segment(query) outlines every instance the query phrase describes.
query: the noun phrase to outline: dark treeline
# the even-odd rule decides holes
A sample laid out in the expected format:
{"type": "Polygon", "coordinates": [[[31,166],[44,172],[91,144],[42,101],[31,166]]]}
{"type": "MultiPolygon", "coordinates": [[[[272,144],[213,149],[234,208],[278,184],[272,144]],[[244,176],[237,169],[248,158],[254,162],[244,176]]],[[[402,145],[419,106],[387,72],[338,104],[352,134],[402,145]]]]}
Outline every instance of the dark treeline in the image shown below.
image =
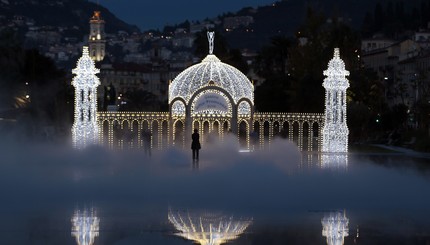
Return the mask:
{"type": "MultiPolygon", "coordinates": [[[[9,30],[3,30],[0,34],[0,71],[0,116],[8,120],[16,120],[14,133],[19,133],[19,135],[12,135],[28,139],[46,139],[59,134],[68,134],[72,120],[73,106],[73,89],[67,81],[65,72],[58,69],[52,60],[42,55],[36,50],[28,50],[23,48],[18,38],[16,32],[9,30]]],[[[1,124],[1,128],[7,125],[1,124]]],[[[7,133],[13,133],[9,129],[7,133]]]]}
{"type": "MultiPolygon", "coordinates": [[[[348,112],[348,124],[352,141],[364,141],[377,134],[381,134],[392,131],[407,130],[408,106],[401,104],[389,107],[384,94],[384,86],[381,79],[374,71],[365,67],[361,59],[361,41],[364,35],[370,35],[353,28],[350,24],[335,16],[327,16],[323,13],[309,8],[304,21],[297,30],[295,37],[281,36],[272,38],[272,43],[262,49],[254,65],[255,72],[262,80],[255,90],[255,103],[257,111],[306,112],[324,112],[324,89],[322,85],[324,79],[323,72],[327,67],[328,62],[333,56],[333,50],[336,46],[341,50],[341,58],[345,61],[346,69],[350,71],[349,81],[351,87],[347,90],[348,112]]],[[[427,26],[430,16],[419,14],[413,14],[414,8],[410,11],[400,2],[387,3],[387,7],[381,10],[381,4],[377,4],[375,12],[377,12],[376,16],[383,16],[384,20],[377,19],[372,28],[368,33],[387,32],[387,36],[399,35],[407,30],[412,33],[422,26],[427,26]],[[396,5],[399,12],[403,12],[398,21],[404,22],[404,25],[387,23],[380,26],[376,23],[388,20],[391,15],[387,9],[396,9],[396,5]]],[[[424,13],[430,6],[430,1],[425,0],[419,12],[424,13]]],[[[368,25],[368,17],[363,25],[363,31],[368,25]]]]}
{"type": "Polygon", "coordinates": [[[405,31],[416,30],[423,28],[427,28],[430,21],[430,0],[410,1],[399,0],[397,1],[389,1],[384,4],[378,2],[375,6],[373,12],[367,12],[364,19],[362,27],[362,33],[364,38],[370,37],[377,33],[381,34],[386,37],[393,38],[401,38],[406,34],[405,31]]]}

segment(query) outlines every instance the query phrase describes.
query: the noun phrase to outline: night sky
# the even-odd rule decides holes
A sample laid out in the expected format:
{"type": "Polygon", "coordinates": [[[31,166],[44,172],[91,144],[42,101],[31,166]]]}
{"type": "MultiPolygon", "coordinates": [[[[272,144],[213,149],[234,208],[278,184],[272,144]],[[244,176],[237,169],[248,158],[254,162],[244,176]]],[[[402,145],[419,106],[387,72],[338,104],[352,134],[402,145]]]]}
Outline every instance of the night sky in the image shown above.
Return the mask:
{"type": "MultiPolygon", "coordinates": [[[[180,23],[186,20],[202,20],[207,17],[214,17],[226,12],[239,10],[244,7],[251,6],[256,7],[270,4],[276,1],[274,0],[99,0],[100,4],[106,7],[119,18],[127,22],[127,23],[137,25],[142,31],[152,29],[162,28],[167,24],[175,24],[180,23]]],[[[97,2],[97,0],[93,0],[92,1],[97,2]]]]}

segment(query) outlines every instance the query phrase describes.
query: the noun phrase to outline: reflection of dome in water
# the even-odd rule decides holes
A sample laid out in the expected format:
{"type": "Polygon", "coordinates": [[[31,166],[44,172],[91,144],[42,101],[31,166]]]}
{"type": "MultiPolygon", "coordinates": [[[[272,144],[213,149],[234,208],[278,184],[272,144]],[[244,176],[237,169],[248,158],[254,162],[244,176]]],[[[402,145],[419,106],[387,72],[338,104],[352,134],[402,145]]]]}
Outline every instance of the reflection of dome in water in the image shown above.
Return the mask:
{"type": "Polygon", "coordinates": [[[240,99],[245,98],[249,99],[253,104],[253,85],[244,74],[234,67],[222,62],[213,54],[209,54],[204,58],[202,62],[194,65],[181,72],[172,82],[169,87],[169,104],[174,99],[178,97],[183,98],[188,103],[190,99],[197,90],[209,84],[211,85],[220,87],[226,90],[232,97],[236,104],[240,99]]]}
{"type": "Polygon", "coordinates": [[[329,245],[343,245],[344,243],[344,238],[349,235],[349,230],[348,226],[349,220],[346,216],[344,212],[335,212],[325,215],[324,217],[321,221],[321,222],[323,226],[322,235],[326,237],[327,243],[329,245]]]}
{"type": "Polygon", "coordinates": [[[99,218],[96,216],[94,211],[83,210],[85,211],[81,212],[80,210],[76,210],[72,218],[72,230],[71,234],[75,237],[78,245],[90,245],[94,244],[95,237],[99,236],[99,218]]]}
{"type": "Polygon", "coordinates": [[[175,212],[169,211],[168,216],[169,221],[173,224],[178,231],[177,235],[189,240],[192,240],[202,245],[219,245],[235,239],[246,230],[245,229],[253,222],[250,220],[234,220],[233,217],[227,217],[220,215],[205,214],[201,215],[191,214],[187,212],[175,212]]]}

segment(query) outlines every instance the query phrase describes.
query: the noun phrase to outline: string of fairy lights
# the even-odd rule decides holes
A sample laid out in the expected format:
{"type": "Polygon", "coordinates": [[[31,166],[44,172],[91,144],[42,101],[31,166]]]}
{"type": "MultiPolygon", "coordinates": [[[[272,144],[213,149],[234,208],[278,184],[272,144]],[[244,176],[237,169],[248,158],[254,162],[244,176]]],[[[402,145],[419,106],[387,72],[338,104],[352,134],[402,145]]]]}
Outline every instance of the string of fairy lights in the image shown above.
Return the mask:
{"type": "Polygon", "coordinates": [[[89,145],[96,144],[98,143],[98,136],[99,128],[97,122],[97,88],[100,84],[100,79],[95,75],[100,72],[95,66],[94,62],[89,55],[88,47],[84,46],[82,57],[78,60],[76,68],[72,70],[72,73],[77,75],[73,79],[71,84],[75,87],[75,89],[74,123],[72,127],[72,140],[74,148],[82,149],[89,145]]]}
{"type": "Polygon", "coordinates": [[[349,131],[346,122],[346,89],[350,86],[347,77],[350,73],[345,68],[345,64],[340,57],[340,53],[338,47],[334,51],[334,57],[329,62],[328,67],[329,68],[322,73],[327,77],[324,79],[323,86],[326,90],[325,97],[325,121],[323,131],[323,141],[322,152],[335,152],[337,153],[348,152],[348,137],[349,131]]]}
{"type": "Polygon", "coordinates": [[[214,44],[214,32],[208,32],[208,39],[210,48],[209,53],[201,62],[190,67],[183,71],[175,78],[169,86],[169,104],[176,98],[181,98],[185,100],[188,105],[191,98],[197,90],[209,85],[218,86],[226,90],[229,95],[231,95],[236,105],[241,98],[246,98],[253,103],[254,101],[254,87],[250,80],[241,72],[234,67],[222,62],[213,54],[214,44]]]}
{"type": "MultiPolygon", "coordinates": [[[[281,123],[283,132],[287,131],[288,139],[296,141],[300,149],[313,150],[315,139],[319,150],[326,152],[348,152],[348,128],[346,124],[346,90],[350,85],[346,78],[349,74],[339,53],[339,49],[335,49],[334,54],[328,65],[328,69],[324,71],[325,78],[323,85],[326,90],[325,101],[325,113],[322,121],[319,113],[269,113],[253,112],[254,95],[253,94],[254,86],[245,75],[233,67],[223,63],[213,54],[209,53],[202,62],[190,67],[178,75],[169,86],[169,103],[171,103],[171,113],[163,113],[101,112],[97,113],[97,87],[101,83],[96,75],[99,71],[95,66],[89,55],[88,48],[84,46],[82,57],[77,61],[77,66],[72,72],[76,75],[73,79],[72,84],[75,88],[75,108],[74,123],[72,127],[73,144],[75,148],[84,148],[89,145],[98,143],[106,138],[110,147],[116,145],[120,148],[129,147],[133,148],[142,146],[140,134],[144,130],[149,130],[151,134],[151,148],[156,143],[158,148],[163,148],[166,143],[180,144],[185,147],[187,127],[193,127],[196,120],[200,126],[207,122],[211,133],[215,127],[216,123],[221,124],[228,121],[228,129],[218,128],[218,133],[223,134],[232,130],[240,139],[245,131],[246,148],[250,148],[251,133],[257,133],[260,148],[264,148],[266,144],[270,146],[272,139],[281,132],[281,123]],[[113,142],[117,140],[113,132],[128,130],[130,134],[137,134],[137,141],[125,143],[123,139],[119,139],[118,145],[113,142]],[[211,97],[213,101],[211,106],[198,106],[207,103],[211,97]],[[144,121],[151,122],[147,129],[144,129],[144,121]],[[170,121],[167,125],[167,130],[163,129],[165,120],[170,121]],[[131,125],[137,121],[138,128],[123,125],[131,125]],[[168,135],[166,140],[161,134],[167,131],[168,135]],[[107,121],[107,136],[103,131],[107,121]],[[318,132],[314,132],[316,123],[318,132]]],[[[208,34],[211,49],[213,52],[213,35],[208,34]]],[[[207,132],[202,128],[198,128],[204,138],[207,132]]]]}

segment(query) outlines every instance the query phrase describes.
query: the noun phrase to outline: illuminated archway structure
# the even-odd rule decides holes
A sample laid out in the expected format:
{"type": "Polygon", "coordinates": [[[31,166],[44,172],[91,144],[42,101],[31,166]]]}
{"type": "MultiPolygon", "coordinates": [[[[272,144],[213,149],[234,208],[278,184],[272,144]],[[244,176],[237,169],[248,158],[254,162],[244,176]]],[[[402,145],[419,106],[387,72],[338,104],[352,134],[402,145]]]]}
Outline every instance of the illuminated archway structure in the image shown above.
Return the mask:
{"type": "MultiPolygon", "coordinates": [[[[181,147],[187,147],[190,141],[193,128],[197,128],[200,133],[201,141],[203,145],[215,134],[222,141],[226,134],[234,134],[241,143],[241,149],[260,149],[269,148],[275,137],[283,137],[295,142],[302,151],[322,151],[323,142],[323,128],[327,119],[323,113],[271,113],[254,111],[254,85],[245,75],[235,68],[220,61],[213,53],[213,33],[208,33],[210,50],[208,55],[201,62],[186,69],[175,78],[169,86],[169,112],[98,112],[99,142],[112,148],[141,148],[144,144],[141,133],[148,130],[151,134],[151,147],[161,149],[173,145],[181,147]]],[[[342,126],[346,125],[345,104],[336,107],[342,109],[342,126]]],[[[336,61],[340,58],[337,50],[335,56],[336,61]]],[[[344,130],[342,136],[347,137],[348,132],[344,130]]],[[[342,103],[346,103],[342,96],[342,103]]]]}

